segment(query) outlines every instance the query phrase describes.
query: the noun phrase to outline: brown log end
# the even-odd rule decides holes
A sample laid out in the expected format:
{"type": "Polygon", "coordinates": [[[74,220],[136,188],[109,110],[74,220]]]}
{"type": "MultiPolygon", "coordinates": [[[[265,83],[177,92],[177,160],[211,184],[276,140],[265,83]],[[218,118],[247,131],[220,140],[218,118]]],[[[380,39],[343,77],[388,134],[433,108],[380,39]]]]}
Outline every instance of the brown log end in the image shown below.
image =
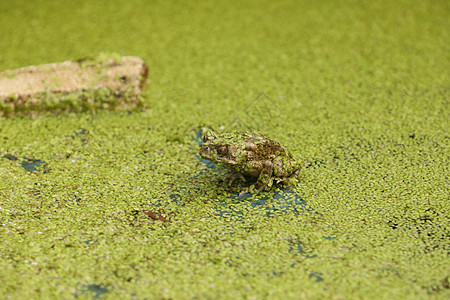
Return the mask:
{"type": "Polygon", "coordinates": [[[100,109],[127,109],[139,107],[141,103],[141,91],[147,80],[148,68],[144,61],[138,57],[128,56],[108,55],[102,54],[95,58],[86,58],[75,61],[68,61],[28,67],[0,72],[0,115],[7,115],[21,113],[58,112],[65,111],[90,111],[100,109]]]}

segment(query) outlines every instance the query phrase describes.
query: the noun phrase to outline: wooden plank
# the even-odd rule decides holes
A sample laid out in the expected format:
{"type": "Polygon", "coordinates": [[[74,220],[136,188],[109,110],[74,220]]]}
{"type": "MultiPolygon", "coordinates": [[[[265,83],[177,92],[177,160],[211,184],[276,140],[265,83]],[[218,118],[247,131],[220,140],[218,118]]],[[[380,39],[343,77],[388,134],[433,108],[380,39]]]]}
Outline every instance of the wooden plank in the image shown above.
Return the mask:
{"type": "Polygon", "coordinates": [[[149,69],[141,58],[132,56],[100,55],[93,59],[87,58],[76,61],[68,61],[28,67],[0,72],[0,115],[6,115],[20,113],[26,113],[72,111],[83,111],[101,109],[126,109],[140,106],[140,96],[142,88],[146,81],[149,69]]]}

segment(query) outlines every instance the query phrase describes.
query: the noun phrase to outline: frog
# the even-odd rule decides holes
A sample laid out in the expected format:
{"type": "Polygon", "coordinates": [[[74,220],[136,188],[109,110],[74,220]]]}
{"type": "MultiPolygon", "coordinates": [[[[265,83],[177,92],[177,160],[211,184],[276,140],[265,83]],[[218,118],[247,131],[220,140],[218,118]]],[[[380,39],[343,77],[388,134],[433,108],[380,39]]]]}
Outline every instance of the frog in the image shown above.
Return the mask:
{"type": "Polygon", "coordinates": [[[229,180],[228,185],[229,187],[237,178],[245,182],[249,179],[253,179],[257,181],[247,189],[242,192],[243,193],[250,191],[263,192],[271,189],[274,182],[278,183],[283,182],[291,183],[297,180],[301,167],[300,163],[295,159],[289,151],[278,142],[273,140],[268,136],[258,131],[243,131],[245,132],[234,131],[217,133],[212,131],[207,131],[203,137],[203,143],[199,151],[199,155],[204,159],[209,160],[233,172],[223,179],[224,181],[229,180]]]}

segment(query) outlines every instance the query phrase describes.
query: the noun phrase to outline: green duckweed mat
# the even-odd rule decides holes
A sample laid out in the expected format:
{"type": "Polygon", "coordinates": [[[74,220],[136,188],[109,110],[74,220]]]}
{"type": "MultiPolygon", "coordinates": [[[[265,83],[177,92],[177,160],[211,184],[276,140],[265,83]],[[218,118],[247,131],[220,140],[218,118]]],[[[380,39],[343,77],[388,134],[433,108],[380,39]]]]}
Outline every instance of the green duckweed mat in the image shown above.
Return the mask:
{"type": "Polygon", "coordinates": [[[105,52],[139,56],[148,64],[150,83],[143,91],[143,110],[16,116],[0,119],[0,294],[2,299],[446,299],[450,298],[449,219],[449,119],[450,5],[448,1],[349,1],[242,1],[232,5],[230,1],[80,1],[1,1],[0,69],[7,70],[29,65],[70,60],[105,52]],[[201,133],[208,128],[220,130],[260,130],[287,147],[302,164],[298,185],[289,188],[280,186],[266,193],[238,196],[245,184],[237,182],[230,187],[220,181],[228,172],[198,158],[201,133]]]}

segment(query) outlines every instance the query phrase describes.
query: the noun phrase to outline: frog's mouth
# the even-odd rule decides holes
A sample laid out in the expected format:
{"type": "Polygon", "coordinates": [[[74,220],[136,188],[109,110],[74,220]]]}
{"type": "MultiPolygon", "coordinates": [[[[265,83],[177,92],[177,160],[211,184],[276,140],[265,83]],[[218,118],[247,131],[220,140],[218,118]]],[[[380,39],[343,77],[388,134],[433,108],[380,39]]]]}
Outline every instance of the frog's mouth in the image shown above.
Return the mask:
{"type": "Polygon", "coordinates": [[[211,148],[207,145],[202,145],[199,152],[200,156],[204,159],[211,160],[212,155],[211,150],[211,148]]]}

